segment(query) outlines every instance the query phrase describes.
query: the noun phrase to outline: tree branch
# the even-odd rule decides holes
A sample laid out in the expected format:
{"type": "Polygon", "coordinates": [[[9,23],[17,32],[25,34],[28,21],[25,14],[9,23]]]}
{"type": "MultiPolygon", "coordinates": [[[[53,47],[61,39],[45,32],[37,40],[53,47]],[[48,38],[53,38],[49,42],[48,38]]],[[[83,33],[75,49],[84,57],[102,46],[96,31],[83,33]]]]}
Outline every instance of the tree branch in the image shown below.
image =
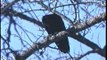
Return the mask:
{"type": "Polygon", "coordinates": [[[2,8],[0,13],[2,14],[5,13],[6,9],[7,10],[17,2],[21,0],[15,0],[5,6],[3,9],[2,8]]]}
{"type": "Polygon", "coordinates": [[[11,15],[14,16],[18,17],[25,20],[35,24],[41,27],[44,27],[42,23],[39,21],[30,17],[28,17],[28,16],[21,13],[13,10],[12,9],[9,9],[5,10],[5,13],[1,13],[7,16],[11,15]]]}

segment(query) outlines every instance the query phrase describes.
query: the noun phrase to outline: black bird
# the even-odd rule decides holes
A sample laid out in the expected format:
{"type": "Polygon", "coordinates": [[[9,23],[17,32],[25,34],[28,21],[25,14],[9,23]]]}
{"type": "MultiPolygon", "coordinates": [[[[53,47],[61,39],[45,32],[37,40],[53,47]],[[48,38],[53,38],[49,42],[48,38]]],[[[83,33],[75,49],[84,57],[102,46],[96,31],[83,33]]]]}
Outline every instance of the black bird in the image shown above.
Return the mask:
{"type": "MultiPolygon", "coordinates": [[[[63,22],[61,17],[58,15],[54,13],[55,14],[51,14],[43,16],[42,21],[45,28],[49,35],[50,34],[54,34],[64,30],[66,30],[66,29],[63,22]]],[[[57,42],[55,42],[59,50],[65,53],[68,53],[70,49],[68,39],[68,37],[66,36],[62,38],[57,42]]]]}

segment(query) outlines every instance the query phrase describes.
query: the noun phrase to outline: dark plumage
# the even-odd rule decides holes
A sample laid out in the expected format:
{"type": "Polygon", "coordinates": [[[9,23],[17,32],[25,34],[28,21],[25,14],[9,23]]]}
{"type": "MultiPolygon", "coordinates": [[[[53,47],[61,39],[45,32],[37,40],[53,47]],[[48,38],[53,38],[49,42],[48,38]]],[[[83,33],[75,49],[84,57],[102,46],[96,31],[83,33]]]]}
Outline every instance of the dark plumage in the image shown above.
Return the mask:
{"type": "MultiPolygon", "coordinates": [[[[49,34],[54,34],[61,31],[66,30],[63,22],[61,17],[59,15],[55,14],[49,14],[51,15],[47,15],[43,16],[42,20],[43,24],[44,25],[46,30],[48,33],[49,34]]],[[[62,39],[57,42],[55,42],[58,47],[59,50],[65,53],[69,52],[70,48],[69,47],[68,37],[62,37],[64,38],[60,38],[62,39]]]]}

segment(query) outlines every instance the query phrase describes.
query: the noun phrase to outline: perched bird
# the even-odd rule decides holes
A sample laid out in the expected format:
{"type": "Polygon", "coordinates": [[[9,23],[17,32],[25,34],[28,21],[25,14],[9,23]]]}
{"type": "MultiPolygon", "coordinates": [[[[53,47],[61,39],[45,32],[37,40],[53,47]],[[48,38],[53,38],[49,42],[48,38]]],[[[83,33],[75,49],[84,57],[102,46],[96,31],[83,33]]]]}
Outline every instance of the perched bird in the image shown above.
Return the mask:
{"type": "MultiPolygon", "coordinates": [[[[66,29],[63,22],[61,17],[58,15],[54,13],[55,14],[51,14],[43,16],[42,21],[45,28],[49,35],[50,34],[54,34],[64,30],[66,30],[66,29]]],[[[68,37],[66,36],[62,38],[57,42],[55,42],[59,50],[65,53],[68,53],[70,49],[68,39],[68,37]]]]}

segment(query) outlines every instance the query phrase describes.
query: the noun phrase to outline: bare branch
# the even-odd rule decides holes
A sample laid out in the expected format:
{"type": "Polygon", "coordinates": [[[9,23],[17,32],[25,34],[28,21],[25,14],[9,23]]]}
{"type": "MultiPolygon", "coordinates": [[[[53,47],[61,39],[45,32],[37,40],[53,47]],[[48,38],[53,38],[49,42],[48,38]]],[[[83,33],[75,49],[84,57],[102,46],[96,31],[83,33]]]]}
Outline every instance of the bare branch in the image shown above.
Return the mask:
{"type": "Polygon", "coordinates": [[[5,13],[2,13],[7,16],[10,15],[20,17],[20,18],[30,22],[36,24],[41,27],[43,27],[42,23],[39,21],[33,18],[29,17],[28,16],[16,11],[12,10],[13,9],[11,9],[5,10],[5,13]]]}
{"type": "Polygon", "coordinates": [[[14,0],[14,1],[6,5],[5,8],[1,9],[1,14],[6,12],[4,11],[9,9],[9,7],[10,7],[15,4],[15,3],[19,1],[20,0],[14,0]]]}

